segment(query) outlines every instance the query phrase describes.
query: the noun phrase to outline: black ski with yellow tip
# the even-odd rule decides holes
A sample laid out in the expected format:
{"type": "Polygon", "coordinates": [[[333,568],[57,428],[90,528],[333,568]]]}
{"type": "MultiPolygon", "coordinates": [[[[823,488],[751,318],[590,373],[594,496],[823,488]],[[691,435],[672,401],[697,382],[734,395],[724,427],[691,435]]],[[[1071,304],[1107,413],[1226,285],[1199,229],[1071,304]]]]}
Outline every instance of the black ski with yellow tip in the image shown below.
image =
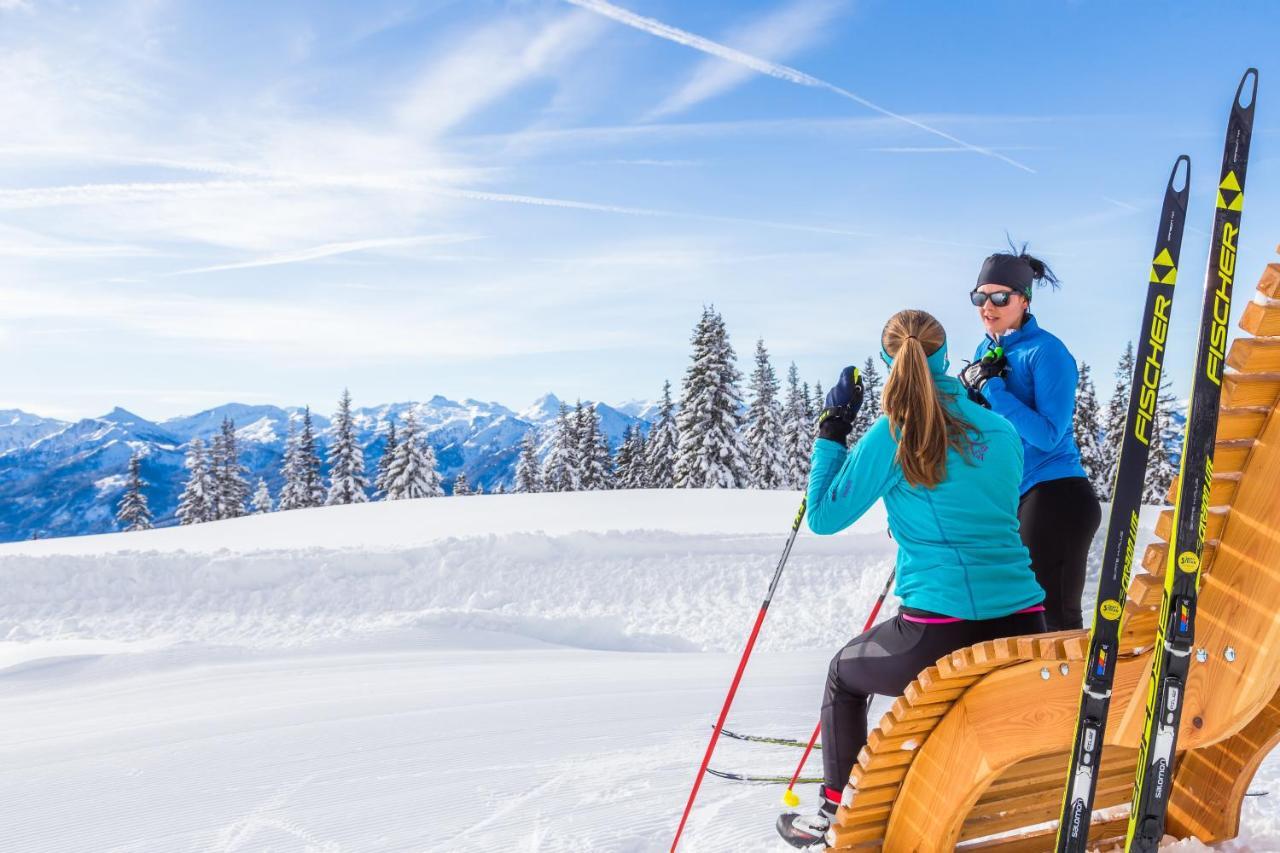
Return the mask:
{"type": "Polygon", "coordinates": [[[1126,851],[1157,851],[1162,836],[1173,780],[1177,741],[1194,638],[1196,610],[1226,346],[1247,165],[1258,84],[1258,70],[1250,68],[1240,81],[1229,120],[1214,218],[1199,339],[1180,467],[1173,533],[1169,545],[1163,596],[1146,711],[1146,725],[1139,751],[1132,804],[1126,839],[1126,851]]]}
{"type": "Polygon", "coordinates": [[[1092,630],[1057,840],[1057,851],[1087,851],[1091,816],[1118,653],[1120,623],[1134,556],[1142,494],[1151,441],[1160,439],[1153,428],[1187,208],[1190,180],[1190,159],[1184,155],[1175,161],[1165,191],[1148,284],[1125,424],[1113,486],[1112,501],[1092,630]]]}

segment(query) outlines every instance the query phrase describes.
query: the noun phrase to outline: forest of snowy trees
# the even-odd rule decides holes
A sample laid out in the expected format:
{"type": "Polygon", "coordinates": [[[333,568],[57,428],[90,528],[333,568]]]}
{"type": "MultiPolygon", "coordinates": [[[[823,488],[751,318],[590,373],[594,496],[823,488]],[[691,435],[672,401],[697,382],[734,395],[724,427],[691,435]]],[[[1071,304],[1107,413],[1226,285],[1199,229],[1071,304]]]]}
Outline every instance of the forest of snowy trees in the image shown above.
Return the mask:
{"type": "MultiPolygon", "coordinates": [[[[670,380],[664,384],[656,416],[646,432],[637,425],[626,430],[615,453],[604,434],[596,407],[579,401],[572,409],[563,403],[545,435],[531,428],[521,441],[511,491],[526,492],[653,488],[723,488],[804,489],[816,422],[823,405],[822,387],[801,382],[794,362],[780,383],[763,340],[757,340],[743,398],[743,379],[722,316],[706,306],[692,334],[690,361],[683,378],[677,406],[670,380]]],[[[277,510],[445,495],[435,453],[412,412],[386,423],[382,456],[370,478],[352,418],[350,393],[344,390],[327,436],[327,466],[322,466],[320,444],[309,409],[290,421],[280,473],[282,488],[275,499],[262,477],[251,490],[240,462],[234,423],[227,418],[209,444],[197,438],[187,446],[185,484],[176,514],[180,523],[189,524],[277,510]]],[[[1130,343],[1117,364],[1114,385],[1104,410],[1089,365],[1081,363],[1073,430],[1085,469],[1100,499],[1109,500],[1130,389],[1134,354],[1130,343]]],[[[1143,501],[1161,503],[1175,473],[1180,424],[1175,421],[1176,402],[1165,381],[1160,398],[1143,501]]],[[[122,530],[146,529],[152,522],[135,453],[116,517],[122,530]]],[[[862,366],[867,395],[849,440],[853,444],[879,416],[883,375],[875,358],[868,358],[862,366]]],[[[479,493],[461,472],[451,486],[455,497],[479,493]]]]}

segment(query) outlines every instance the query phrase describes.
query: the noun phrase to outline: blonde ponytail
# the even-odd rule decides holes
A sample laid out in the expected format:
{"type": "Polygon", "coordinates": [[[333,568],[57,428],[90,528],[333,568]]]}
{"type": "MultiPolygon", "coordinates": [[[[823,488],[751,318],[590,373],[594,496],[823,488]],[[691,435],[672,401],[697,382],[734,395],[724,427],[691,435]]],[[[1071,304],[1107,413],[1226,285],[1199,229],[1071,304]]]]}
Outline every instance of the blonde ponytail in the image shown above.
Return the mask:
{"type": "Polygon", "coordinates": [[[946,479],[946,452],[949,447],[961,452],[968,451],[972,426],[943,405],[927,360],[945,344],[945,331],[938,321],[926,312],[912,309],[896,313],[885,326],[881,342],[885,352],[894,360],[883,391],[882,406],[898,444],[897,459],[910,485],[931,488],[946,479]]]}

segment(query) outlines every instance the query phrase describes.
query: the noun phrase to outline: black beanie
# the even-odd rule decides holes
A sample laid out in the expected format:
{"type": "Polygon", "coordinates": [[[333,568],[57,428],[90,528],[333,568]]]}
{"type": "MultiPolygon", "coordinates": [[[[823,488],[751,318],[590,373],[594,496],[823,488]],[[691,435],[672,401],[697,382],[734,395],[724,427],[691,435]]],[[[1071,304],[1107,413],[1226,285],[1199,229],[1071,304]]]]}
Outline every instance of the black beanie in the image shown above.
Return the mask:
{"type": "Polygon", "coordinates": [[[978,276],[975,288],[987,284],[997,284],[1006,286],[1029,298],[1035,274],[1029,262],[1021,257],[1005,253],[997,253],[986,258],[978,276]]]}

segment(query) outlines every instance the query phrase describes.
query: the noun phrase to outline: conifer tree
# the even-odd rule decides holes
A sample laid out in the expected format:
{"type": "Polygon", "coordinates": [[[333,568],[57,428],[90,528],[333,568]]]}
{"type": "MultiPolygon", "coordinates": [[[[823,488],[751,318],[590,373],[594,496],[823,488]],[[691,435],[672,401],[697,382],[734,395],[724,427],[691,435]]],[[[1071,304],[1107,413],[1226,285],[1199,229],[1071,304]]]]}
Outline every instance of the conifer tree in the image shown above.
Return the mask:
{"type": "Polygon", "coordinates": [[[282,485],[279,497],[278,509],[282,511],[301,508],[307,506],[301,478],[301,466],[299,462],[298,439],[294,418],[290,415],[281,466],[282,485]]]}
{"type": "Polygon", "coordinates": [[[388,415],[388,426],[381,457],[378,462],[375,483],[375,499],[384,499],[389,485],[388,473],[394,460],[396,448],[398,444],[394,416],[388,415]]]}
{"type": "MultiPolygon", "coordinates": [[[[1133,344],[1129,341],[1116,367],[1113,391],[1106,410],[1104,427],[1105,433],[1105,440],[1102,446],[1102,454],[1101,465],[1105,473],[1098,495],[1100,500],[1107,501],[1113,497],[1111,493],[1119,460],[1119,452],[1126,424],[1126,419],[1135,362],[1133,344]]],[[[1153,460],[1149,457],[1149,467],[1153,460]]]]}
{"type": "Polygon", "coordinates": [[[322,506],[326,498],[321,475],[321,463],[317,444],[308,405],[304,410],[302,429],[298,437],[298,469],[301,491],[305,501],[304,506],[311,507],[322,506]]]}
{"type": "Polygon", "coordinates": [[[662,400],[659,407],[658,417],[651,430],[645,446],[644,466],[645,472],[645,488],[670,488],[674,486],[674,468],[676,455],[678,451],[678,429],[674,412],[674,405],[671,395],[671,384],[669,380],[664,382],[662,400]]]}
{"type": "Polygon", "coordinates": [[[877,366],[877,358],[867,357],[862,370],[864,393],[863,403],[855,418],[849,440],[850,446],[861,438],[882,413],[881,404],[881,393],[883,385],[883,378],[877,366]]]}
{"type": "Polygon", "coordinates": [[[639,424],[627,426],[615,460],[615,487],[629,489],[647,488],[646,444],[639,424]]]}
{"type": "Polygon", "coordinates": [[[629,474],[633,466],[635,445],[633,435],[633,427],[629,424],[624,431],[615,459],[616,471],[616,488],[623,489],[632,488],[629,481],[629,474]]]}
{"type": "Polygon", "coordinates": [[[195,438],[189,444],[184,466],[189,470],[188,478],[179,499],[176,515],[183,526],[214,520],[216,507],[216,484],[214,480],[208,451],[203,439],[195,438]]]}
{"type": "Polygon", "coordinates": [[[541,479],[541,468],[537,456],[537,442],[534,428],[525,433],[521,443],[521,449],[516,468],[516,479],[514,491],[522,493],[535,493],[543,490],[543,485],[541,479]]]}
{"type": "Polygon", "coordinates": [[[778,399],[778,383],[763,340],[758,339],[755,355],[755,366],[749,381],[753,396],[746,415],[745,448],[750,486],[761,489],[777,489],[786,485],[788,475],[783,442],[783,414],[778,399]]]}
{"type": "Polygon", "coordinates": [[[676,486],[683,488],[741,488],[748,480],[746,465],[739,438],[741,397],[738,387],[741,376],[735,365],[736,356],[729,341],[723,318],[711,308],[705,308],[691,339],[693,351],[683,384],[680,413],[677,418],[679,441],[674,474],[676,486]]]}
{"type": "Polygon", "coordinates": [[[141,478],[141,455],[136,450],[130,457],[126,487],[118,505],[116,520],[123,531],[132,531],[152,529],[152,517],[143,488],[150,485],[141,478]]]}
{"type": "Polygon", "coordinates": [[[1160,391],[1157,401],[1156,415],[1151,425],[1150,433],[1151,437],[1150,452],[1143,494],[1143,502],[1155,504],[1164,503],[1170,486],[1178,471],[1178,459],[1181,436],[1181,431],[1174,417],[1178,407],[1169,378],[1164,376],[1160,384],[1160,391]]]}
{"type": "Polygon", "coordinates": [[[1079,365],[1079,375],[1073,420],[1073,430],[1075,441],[1080,453],[1082,467],[1096,494],[1110,492],[1110,484],[1105,482],[1110,472],[1106,457],[1104,432],[1100,422],[1102,417],[1089,365],[1082,361],[1079,365]]]}
{"type": "Polygon", "coordinates": [[[812,405],[812,412],[816,423],[817,417],[821,414],[825,407],[825,394],[820,382],[815,382],[814,387],[814,395],[812,405]]]}
{"type": "Polygon", "coordinates": [[[551,448],[545,461],[542,480],[544,490],[554,492],[572,491],[575,487],[577,444],[575,425],[576,415],[571,415],[566,404],[561,401],[554,429],[551,448]]]}
{"type": "Polygon", "coordinates": [[[454,481],[451,493],[455,496],[467,496],[473,494],[466,476],[465,472],[459,472],[454,481]]]}
{"type": "Polygon", "coordinates": [[[363,452],[355,433],[355,427],[351,412],[351,398],[348,389],[344,389],[331,429],[332,441],[328,454],[330,482],[325,501],[325,505],[342,505],[367,502],[368,481],[365,473],[363,452]]]}
{"type": "Polygon", "coordinates": [[[252,514],[263,514],[271,512],[273,508],[271,495],[265,479],[260,477],[252,499],[252,514]]]}
{"type": "Polygon", "coordinates": [[[814,433],[813,419],[809,416],[808,387],[799,384],[798,369],[793,361],[788,370],[786,399],[784,405],[784,430],[783,439],[787,467],[785,485],[791,489],[802,489],[806,486],[814,433]]]}
{"type": "Polygon", "coordinates": [[[234,423],[230,418],[224,417],[218,435],[214,437],[212,455],[212,472],[216,485],[214,504],[214,518],[221,519],[241,517],[247,513],[246,504],[249,493],[247,478],[248,471],[240,462],[234,423]]]}
{"type": "Polygon", "coordinates": [[[611,488],[613,479],[613,465],[607,439],[601,428],[601,420],[596,405],[582,406],[580,402],[577,411],[578,469],[578,488],[582,490],[602,490],[611,488]]]}
{"type": "Polygon", "coordinates": [[[403,428],[388,475],[389,482],[386,496],[387,500],[407,499],[443,496],[443,488],[434,452],[424,436],[419,436],[417,421],[411,410],[406,416],[403,428]]]}

